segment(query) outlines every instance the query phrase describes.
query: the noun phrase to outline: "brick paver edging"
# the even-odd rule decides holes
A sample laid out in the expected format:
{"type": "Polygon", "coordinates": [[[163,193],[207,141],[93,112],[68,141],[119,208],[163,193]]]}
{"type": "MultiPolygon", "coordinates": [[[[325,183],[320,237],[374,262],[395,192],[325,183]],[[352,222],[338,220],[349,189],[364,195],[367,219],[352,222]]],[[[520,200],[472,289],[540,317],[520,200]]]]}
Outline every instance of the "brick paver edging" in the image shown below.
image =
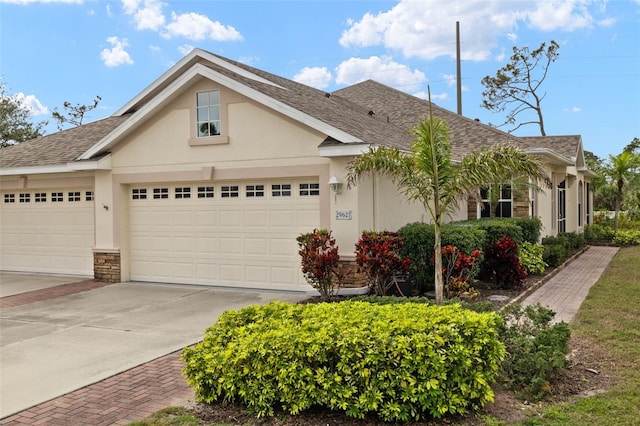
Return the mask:
{"type": "Polygon", "coordinates": [[[0,298],[0,310],[6,309],[51,299],[102,287],[113,284],[92,280],[83,281],[56,286],[32,291],[0,298]]]}
{"type": "Polygon", "coordinates": [[[184,364],[180,357],[182,350],[177,351],[113,376],[101,381],[35,406],[0,420],[0,425],[91,425],[95,426],[106,425],[125,425],[133,421],[143,419],[168,406],[184,405],[195,398],[193,389],[189,387],[181,374],[184,364]]]}

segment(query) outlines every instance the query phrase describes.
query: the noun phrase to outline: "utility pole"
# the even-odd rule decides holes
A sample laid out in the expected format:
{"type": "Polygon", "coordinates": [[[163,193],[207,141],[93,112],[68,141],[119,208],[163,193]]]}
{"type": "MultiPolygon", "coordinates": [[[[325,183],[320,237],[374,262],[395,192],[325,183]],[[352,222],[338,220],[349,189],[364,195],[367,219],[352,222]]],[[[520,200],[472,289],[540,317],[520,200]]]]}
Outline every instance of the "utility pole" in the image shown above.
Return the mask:
{"type": "Polygon", "coordinates": [[[462,116],[462,95],[461,72],[461,64],[460,41],[460,28],[459,21],[456,21],[456,57],[457,79],[456,77],[457,83],[457,113],[462,116]]]}

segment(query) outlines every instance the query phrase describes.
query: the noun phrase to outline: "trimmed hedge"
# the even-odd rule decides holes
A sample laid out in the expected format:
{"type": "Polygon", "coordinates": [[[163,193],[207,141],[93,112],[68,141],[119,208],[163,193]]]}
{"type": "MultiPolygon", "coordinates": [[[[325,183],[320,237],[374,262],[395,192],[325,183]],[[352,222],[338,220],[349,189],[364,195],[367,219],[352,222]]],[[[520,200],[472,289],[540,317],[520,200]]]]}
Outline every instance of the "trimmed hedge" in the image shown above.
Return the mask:
{"type": "MultiPolygon", "coordinates": [[[[401,255],[410,259],[410,275],[415,283],[421,284],[428,283],[433,284],[434,278],[434,267],[433,262],[435,238],[435,234],[433,225],[418,222],[405,225],[398,232],[404,242],[401,255]]],[[[451,245],[456,246],[462,252],[469,255],[476,249],[482,250],[485,245],[486,235],[484,231],[474,226],[463,226],[455,224],[447,224],[441,227],[441,246],[451,245]]]]}
{"type": "Polygon", "coordinates": [[[490,383],[494,381],[505,352],[497,331],[502,319],[494,313],[478,313],[462,309],[459,305],[437,306],[422,304],[380,305],[363,302],[325,303],[302,305],[275,302],[264,306],[251,306],[238,311],[226,311],[208,331],[202,343],[184,349],[182,356],[186,363],[184,372],[199,401],[211,403],[218,400],[239,401],[259,416],[272,416],[278,408],[293,415],[316,405],[342,411],[358,419],[374,413],[385,421],[408,421],[459,413],[478,408],[494,398],[490,383]]]}

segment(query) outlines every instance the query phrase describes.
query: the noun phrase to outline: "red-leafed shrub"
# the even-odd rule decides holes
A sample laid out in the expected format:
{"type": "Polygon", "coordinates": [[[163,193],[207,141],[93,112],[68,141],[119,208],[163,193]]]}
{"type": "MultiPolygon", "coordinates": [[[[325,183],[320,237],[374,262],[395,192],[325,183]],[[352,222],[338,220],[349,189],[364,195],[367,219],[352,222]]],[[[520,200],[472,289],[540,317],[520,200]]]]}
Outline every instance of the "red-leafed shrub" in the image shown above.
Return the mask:
{"type": "Polygon", "coordinates": [[[515,241],[509,237],[504,237],[499,240],[492,242],[486,249],[484,254],[483,273],[487,278],[492,278],[497,286],[501,288],[513,288],[522,285],[527,276],[526,270],[523,267],[518,257],[518,247],[515,241]]]}
{"type": "Polygon", "coordinates": [[[405,275],[410,265],[409,259],[401,256],[401,252],[403,241],[398,233],[385,231],[381,232],[365,231],[359,240],[356,245],[356,262],[361,271],[367,276],[370,289],[377,295],[386,295],[394,284],[393,277],[397,275],[405,275]]]}
{"type": "Polygon", "coordinates": [[[442,248],[443,280],[445,284],[444,289],[447,297],[450,298],[463,296],[473,298],[477,296],[477,292],[470,284],[471,280],[478,275],[482,254],[481,250],[475,250],[469,255],[462,252],[455,246],[451,245],[447,245],[442,248]]]}
{"type": "Polygon", "coordinates": [[[335,240],[331,235],[331,231],[324,229],[315,229],[312,233],[301,234],[297,239],[301,261],[302,271],[309,284],[318,291],[323,298],[327,298],[334,293],[334,274],[338,267],[339,255],[335,240]]]}

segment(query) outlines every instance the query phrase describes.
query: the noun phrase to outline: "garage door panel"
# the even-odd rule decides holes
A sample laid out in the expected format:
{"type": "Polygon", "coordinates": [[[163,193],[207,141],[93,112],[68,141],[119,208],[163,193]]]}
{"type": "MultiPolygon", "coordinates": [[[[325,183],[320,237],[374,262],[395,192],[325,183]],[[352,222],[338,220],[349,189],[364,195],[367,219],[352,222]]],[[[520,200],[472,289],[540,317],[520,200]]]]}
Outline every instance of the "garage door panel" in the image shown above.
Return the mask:
{"type": "Polygon", "coordinates": [[[249,255],[255,255],[266,256],[270,253],[268,251],[269,245],[269,241],[265,238],[246,238],[244,241],[245,249],[245,253],[249,255]]]}
{"type": "MultiPolygon", "coordinates": [[[[2,193],[15,193],[16,203],[3,203],[4,195],[0,196],[0,266],[0,270],[28,272],[57,273],[85,275],[93,275],[94,218],[92,201],[68,201],[66,197],[62,202],[53,202],[48,192],[46,201],[35,202],[37,190],[32,189],[13,192],[7,191],[2,193]],[[18,193],[30,193],[31,203],[18,203],[18,193]]],[[[80,191],[92,191],[88,187],[80,191]]],[[[69,191],[64,189],[64,193],[69,191]]]]}

